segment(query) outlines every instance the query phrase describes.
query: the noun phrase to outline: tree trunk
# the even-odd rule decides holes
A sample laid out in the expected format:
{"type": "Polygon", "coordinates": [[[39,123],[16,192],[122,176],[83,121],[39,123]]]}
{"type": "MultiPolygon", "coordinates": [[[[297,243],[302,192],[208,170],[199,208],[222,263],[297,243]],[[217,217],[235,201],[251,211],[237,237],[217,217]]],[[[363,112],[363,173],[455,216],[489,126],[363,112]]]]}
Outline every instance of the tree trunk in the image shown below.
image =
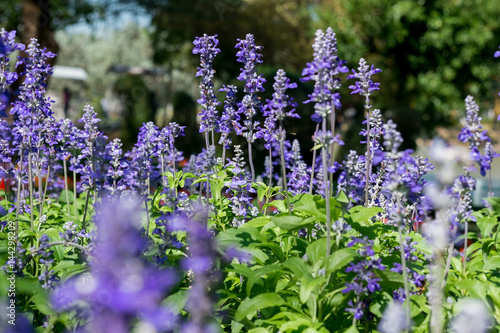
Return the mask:
{"type": "MultiPolygon", "coordinates": [[[[56,54],[59,50],[59,46],[55,39],[55,33],[51,27],[50,0],[24,0],[22,6],[22,29],[19,33],[21,42],[27,46],[30,44],[32,38],[36,38],[41,47],[56,54]]],[[[23,66],[16,68],[20,78],[12,84],[12,91],[17,92],[25,77],[20,75],[24,70],[23,66]]],[[[48,59],[48,63],[53,67],[56,61],[56,57],[48,59]]],[[[21,52],[21,57],[27,57],[26,51],[21,52]]],[[[18,97],[14,94],[13,101],[18,97]]]]}

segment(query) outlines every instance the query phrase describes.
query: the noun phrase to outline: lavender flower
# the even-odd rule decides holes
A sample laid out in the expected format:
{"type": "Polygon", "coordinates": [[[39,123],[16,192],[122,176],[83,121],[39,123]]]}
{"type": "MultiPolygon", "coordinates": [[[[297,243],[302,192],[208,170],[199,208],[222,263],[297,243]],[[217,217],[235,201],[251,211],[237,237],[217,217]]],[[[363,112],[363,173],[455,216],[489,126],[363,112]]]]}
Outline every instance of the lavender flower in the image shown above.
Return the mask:
{"type": "Polygon", "coordinates": [[[217,35],[211,36],[205,35],[202,37],[196,37],[193,43],[195,46],[193,49],[193,54],[200,54],[200,59],[201,67],[199,67],[196,76],[201,76],[202,80],[200,84],[201,97],[197,102],[202,106],[201,117],[200,132],[211,132],[218,131],[218,125],[217,112],[216,107],[221,103],[218,102],[213,90],[213,83],[212,81],[215,71],[212,67],[213,60],[220,51],[217,47],[218,43],[217,35]]]}

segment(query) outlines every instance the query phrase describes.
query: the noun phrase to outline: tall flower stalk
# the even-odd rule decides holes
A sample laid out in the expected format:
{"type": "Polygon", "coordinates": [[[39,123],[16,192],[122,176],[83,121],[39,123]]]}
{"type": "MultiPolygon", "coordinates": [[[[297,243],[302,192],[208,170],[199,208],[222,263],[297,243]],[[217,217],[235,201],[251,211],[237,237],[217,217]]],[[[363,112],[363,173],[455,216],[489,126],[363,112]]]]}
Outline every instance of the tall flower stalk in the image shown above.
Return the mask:
{"type": "Polygon", "coordinates": [[[333,166],[333,155],[329,152],[334,150],[329,144],[333,144],[335,121],[335,108],[340,108],[340,93],[334,92],[340,88],[340,80],[337,74],[347,72],[347,68],[344,65],[345,61],[340,61],[337,55],[336,39],[332,29],[328,28],[325,34],[321,29],[316,31],[316,37],[313,45],[314,55],[314,62],[308,63],[302,74],[302,81],[314,80],[315,84],[313,93],[309,95],[309,99],[305,103],[311,102],[315,103],[314,109],[316,114],[321,117],[321,133],[317,130],[314,136],[316,141],[324,141],[325,145],[321,147],[322,151],[323,175],[323,185],[325,188],[326,212],[327,216],[327,257],[330,253],[331,231],[330,205],[331,187],[329,183],[328,171],[329,169],[328,156],[332,159],[330,166],[333,166]],[[331,132],[327,135],[327,123],[330,114],[331,132]],[[322,140],[327,136],[331,136],[331,140],[322,140]]]}
{"type": "Polygon", "coordinates": [[[275,79],[275,83],[273,84],[274,92],[271,100],[267,100],[267,104],[263,108],[265,118],[264,127],[257,133],[257,137],[263,137],[266,142],[265,147],[270,151],[270,177],[272,180],[272,156],[271,151],[273,142],[279,142],[280,152],[282,179],[288,210],[290,214],[290,207],[288,195],[286,172],[286,168],[284,148],[284,141],[286,136],[286,132],[283,127],[283,121],[286,117],[297,118],[301,117],[296,114],[294,109],[297,105],[290,96],[286,94],[286,90],[298,87],[296,83],[291,83],[289,78],[286,77],[286,73],[283,69],[279,69],[276,73],[275,79]],[[284,111],[289,107],[293,107],[290,111],[284,111]]]}
{"type": "Polygon", "coordinates": [[[213,60],[220,51],[217,47],[219,43],[217,36],[218,35],[210,36],[206,34],[202,37],[196,37],[193,42],[194,46],[192,53],[200,55],[200,66],[195,76],[201,76],[202,79],[199,87],[201,92],[201,98],[197,101],[202,107],[200,129],[200,133],[205,133],[206,150],[210,144],[209,133],[212,137],[212,145],[215,145],[214,136],[214,132],[219,130],[219,121],[217,117],[217,112],[216,108],[220,103],[217,99],[214,93],[213,77],[215,72],[213,68],[213,60]]]}
{"type": "Polygon", "coordinates": [[[264,91],[263,85],[266,81],[261,74],[257,76],[256,65],[261,62],[262,55],[258,52],[263,48],[255,44],[254,36],[248,33],[245,40],[239,39],[235,47],[239,49],[236,55],[237,61],[244,64],[244,67],[240,69],[241,72],[237,79],[245,83],[244,89],[245,95],[239,105],[239,113],[244,114],[246,118],[243,122],[243,127],[241,132],[247,141],[248,145],[249,165],[250,166],[252,183],[255,181],[255,171],[253,163],[252,148],[252,144],[255,140],[259,127],[259,122],[253,120],[254,116],[261,110],[261,103],[257,94],[264,91]]]}
{"type": "MultiPolygon", "coordinates": [[[[40,48],[40,44],[33,38],[28,46],[26,50],[28,57],[21,60],[24,67],[24,80],[20,88],[20,93],[18,98],[10,112],[16,119],[15,123],[23,139],[20,148],[20,155],[23,156],[25,148],[27,152],[28,164],[28,182],[30,205],[30,212],[31,230],[34,231],[34,208],[33,183],[34,179],[33,174],[33,163],[38,161],[33,160],[36,155],[33,146],[37,144],[41,139],[41,132],[45,119],[53,116],[50,107],[53,102],[49,97],[45,97],[46,87],[46,81],[53,71],[51,67],[48,63],[48,59],[55,57],[55,54],[40,48]]],[[[22,162],[18,167],[23,168],[22,162]]]]}
{"type": "Polygon", "coordinates": [[[381,70],[376,68],[372,65],[371,68],[368,66],[365,59],[361,58],[359,62],[359,66],[357,72],[352,68],[352,74],[347,77],[347,79],[357,78],[357,80],[354,85],[348,87],[353,90],[350,94],[359,94],[365,97],[365,103],[364,108],[367,116],[366,122],[367,126],[366,135],[367,152],[366,153],[366,164],[365,202],[365,206],[368,206],[368,198],[369,194],[370,178],[372,166],[371,129],[371,110],[372,106],[370,103],[370,96],[373,90],[379,90],[380,83],[374,83],[371,77],[375,74],[381,72],[381,70]]]}

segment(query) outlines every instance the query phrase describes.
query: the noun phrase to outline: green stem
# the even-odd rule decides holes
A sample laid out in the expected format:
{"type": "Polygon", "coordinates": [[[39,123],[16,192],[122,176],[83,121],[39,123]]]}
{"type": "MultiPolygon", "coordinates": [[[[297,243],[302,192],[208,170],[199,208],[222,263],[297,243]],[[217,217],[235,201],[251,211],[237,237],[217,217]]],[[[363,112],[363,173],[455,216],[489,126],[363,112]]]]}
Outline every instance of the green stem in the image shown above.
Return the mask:
{"type": "Polygon", "coordinates": [[[256,182],[255,181],[255,172],[253,163],[252,148],[251,142],[248,142],[248,148],[249,160],[249,164],[251,171],[252,183],[256,182]]]}
{"type": "MultiPolygon", "coordinates": [[[[400,253],[402,266],[403,278],[405,293],[405,302],[406,314],[408,319],[408,323],[411,316],[411,304],[409,288],[409,282],[408,277],[407,266],[405,256],[405,242],[403,238],[402,227],[402,220],[403,219],[399,218],[398,225],[398,231],[400,242],[400,253]]],[[[400,199],[398,196],[398,210],[400,209],[400,205],[399,201],[400,199]]],[[[409,330],[409,327],[406,328],[409,330]]]]}
{"type": "MultiPolygon", "coordinates": [[[[322,147],[322,155],[323,173],[324,189],[325,193],[326,215],[327,239],[326,259],[328,259],[330,255],[331,247],[331,225],[330,198],[328,180],[328,170],[327,151],[328,147],[322,147]]],[[[322,123],[323,131],[326,132],[326,119],[324,118],[322,123]]]]}
{"type": "MultiPolygon", "coordinates": [[[[32,162],[31,153],[32,152],[28,151],[28,175],[29,187],[30,207],[30,215],[31,231],[34,231],[34,227],[33,200],[33,183],[32,166],[32,162]]],[[[30,138],[29,147],[31,147],[31,140],[30,138]]]]}
{"type": "MultiPolygon", "coordinates": [[[[314,175],[315,171],[316,160],[317,150],[313,150],[312,164],[310,180],[309,193],[310,194],[312,194],[313,188],[314,175]]],[[[319,122],[316,126],[316,129],[314,134],[315,136],[319,129],[319,122]]]]}
{"type": "MultiPolygon", "coordinates": [[[[282,172],[283,188],[285,193],[285,197],[287,205],[288,210],[288,214],[291,215],[291,210],[289,198],[288,194],[287,183],[286,170],[284,154],[284,144],[283,142],[284,138],[281,138],[279,142],[280,142],[280,149],[282,172]]],[[[280,134],[283,133],[282,126],[282,120],[280,120],[279,128],[280,134]]]]}
{"type": "Polygon", "coordinates": [[[371,143],[370,126],[371,111],[371,107],[369,104],[369,98],[370,97],[366,96],[365,107],[367,114],[367,131],[366,142],[367,146],[366,161],[366,173],[365,196],[365,207],[368,207],[369,186],[370,184],[371,162],[371,151],[370,147],[371,143]]]}
{"type": "Polygon", "coordinates": [[[63,158],[63,166],[65,182],[66,196],[67,205],[68,211],[68,217],[71,217],[71,212],[69,198],[69,192],[68,194],[69,188],[68,184],[67,169],[67,165],[66,160],[67,159],[63,158]]]}
{"type": "Polygon", "coordinates": [[[72,171],[73,175],[73,188],[74,204],[74,208],[76,220],[79,220],[77,205],[77,183],[76,174],[75,170],[72,171]]]}

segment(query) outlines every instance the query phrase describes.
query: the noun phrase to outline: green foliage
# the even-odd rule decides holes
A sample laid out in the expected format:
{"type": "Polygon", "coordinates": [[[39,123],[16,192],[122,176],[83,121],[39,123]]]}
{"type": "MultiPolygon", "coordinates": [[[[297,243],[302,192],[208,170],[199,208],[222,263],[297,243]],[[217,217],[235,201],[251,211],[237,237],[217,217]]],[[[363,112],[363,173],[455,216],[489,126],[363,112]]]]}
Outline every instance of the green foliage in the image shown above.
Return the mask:
{"type": "MultiPolygon", "coordinates": [[[[496,76],[498,66],[493,57],[493,52],[499,47],[497,37],[500,33],[500,8],[494,2],[487,0],[459,1],[452,0],[438,1],[413,1],[343,0],[339,1],[327,0],[312,6],[318,18],[314,26],[320,28],[331,26],[336,34],[340,57],[349,61],[348,65],[351,69],[357,67],[357,59],[362,57],[383,71],[378,80],[384,88],[377,92],[375,107],[389,111],[403,133],[414,133],[414,140],[421,131],[430,131],[437,125],[456,120],[454,112],[463,108],[462,103],[466,95],[492,96],[497,88],[491,78],[496,76]]],[[[343,93],[344,104],[349,105],[352,99],[343,93]]],[[[358,105],[364,102],[355,100],[358,105]]],[[[482,100],[480,104],[491,101],[482,100]]]]}

